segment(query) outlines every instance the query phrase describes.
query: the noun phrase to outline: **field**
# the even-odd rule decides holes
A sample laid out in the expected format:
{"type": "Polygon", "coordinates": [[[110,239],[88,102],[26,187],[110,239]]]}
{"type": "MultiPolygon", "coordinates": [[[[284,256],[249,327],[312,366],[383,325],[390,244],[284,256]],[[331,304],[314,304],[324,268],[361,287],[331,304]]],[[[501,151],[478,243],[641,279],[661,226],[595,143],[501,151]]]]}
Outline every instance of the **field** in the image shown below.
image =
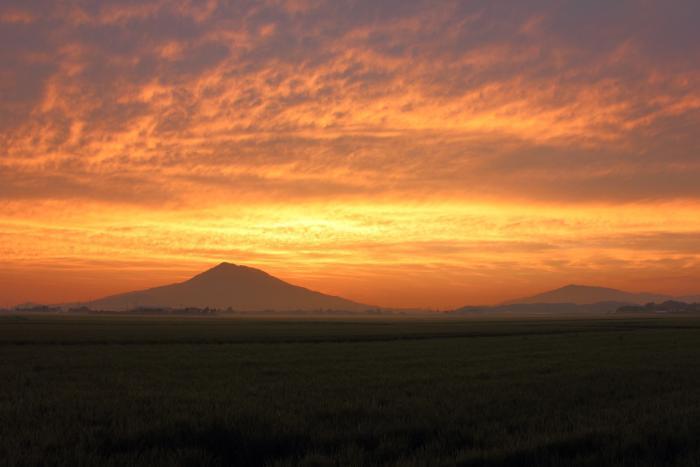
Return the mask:
{"type": "Polygon", "coordinates": [[[7,465],[419,465],[513,466],[538,465],[700,465],[700,319],[691,317],[604,317],[593,319],[433,319],[296,320],[36,315],[12,316],[0,316],[0,463],[7,465]]]}

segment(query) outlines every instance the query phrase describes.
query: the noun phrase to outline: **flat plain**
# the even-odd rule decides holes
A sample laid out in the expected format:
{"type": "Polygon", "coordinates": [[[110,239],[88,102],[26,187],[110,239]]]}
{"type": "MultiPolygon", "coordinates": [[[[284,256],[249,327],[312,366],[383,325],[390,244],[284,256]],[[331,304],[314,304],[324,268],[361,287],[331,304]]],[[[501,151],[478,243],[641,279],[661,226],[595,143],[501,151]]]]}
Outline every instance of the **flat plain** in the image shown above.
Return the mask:
{"type": "Polygon", "coordinates": [[[535,318],[335,319],[268,319],[50,315],[0,315],[0,458],[5,465],[456,465],[476,466],[577,465],[700,465],[700,318],[688,316],[539,319],[535,318]]]}

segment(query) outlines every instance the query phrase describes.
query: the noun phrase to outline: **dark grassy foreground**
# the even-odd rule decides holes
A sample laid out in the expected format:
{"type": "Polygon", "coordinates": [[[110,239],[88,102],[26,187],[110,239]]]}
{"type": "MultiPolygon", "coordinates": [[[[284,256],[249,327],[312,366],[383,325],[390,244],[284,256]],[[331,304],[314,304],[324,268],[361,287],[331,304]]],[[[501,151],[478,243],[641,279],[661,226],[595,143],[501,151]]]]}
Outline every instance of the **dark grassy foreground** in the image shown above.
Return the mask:
{"type": "Polygon", "coordinates": [[[167,318],[36,316],[0,317],[0,465],[152,465],[238,464],[243,465],[376,465],[700,465],[700,319],[671,317],[639,319],[555,320],[328,321],[324,322],[167,318]]]}

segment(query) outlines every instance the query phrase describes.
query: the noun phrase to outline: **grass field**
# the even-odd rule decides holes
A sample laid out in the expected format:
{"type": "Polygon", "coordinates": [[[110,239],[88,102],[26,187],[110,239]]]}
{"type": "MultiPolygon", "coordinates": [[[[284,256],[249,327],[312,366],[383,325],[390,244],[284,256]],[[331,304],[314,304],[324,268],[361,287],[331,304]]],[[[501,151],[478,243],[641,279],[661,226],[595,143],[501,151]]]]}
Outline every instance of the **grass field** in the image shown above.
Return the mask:
{"type": "Polygon", "coordinates": [[[285,321],[200,318],[0,315],[0,464],[7,465],[418,465],[516,466],[534,465],[700,465],[700,319],[688,317],[541,320],[487,319],[285,321]]]}

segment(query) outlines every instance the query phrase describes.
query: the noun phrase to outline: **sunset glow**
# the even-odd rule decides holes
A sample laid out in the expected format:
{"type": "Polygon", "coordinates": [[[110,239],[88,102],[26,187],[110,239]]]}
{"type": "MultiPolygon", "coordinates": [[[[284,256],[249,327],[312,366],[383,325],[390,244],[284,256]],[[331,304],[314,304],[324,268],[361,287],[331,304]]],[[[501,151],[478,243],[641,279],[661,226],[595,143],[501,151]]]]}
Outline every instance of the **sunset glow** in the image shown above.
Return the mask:
{"type": "Polygon", "coordinates": [[[379,306],[442,308],[501,301],[574,282],[682,295],[700,293],[700,36],[698,2],[589,2],[255,1],[101,1],[66,4],[10,0],[0,6],[0,187],[0,307],[27,301],[59,304],[178,281],[223,261],[257,267],[295,284],[379,306]]]}

